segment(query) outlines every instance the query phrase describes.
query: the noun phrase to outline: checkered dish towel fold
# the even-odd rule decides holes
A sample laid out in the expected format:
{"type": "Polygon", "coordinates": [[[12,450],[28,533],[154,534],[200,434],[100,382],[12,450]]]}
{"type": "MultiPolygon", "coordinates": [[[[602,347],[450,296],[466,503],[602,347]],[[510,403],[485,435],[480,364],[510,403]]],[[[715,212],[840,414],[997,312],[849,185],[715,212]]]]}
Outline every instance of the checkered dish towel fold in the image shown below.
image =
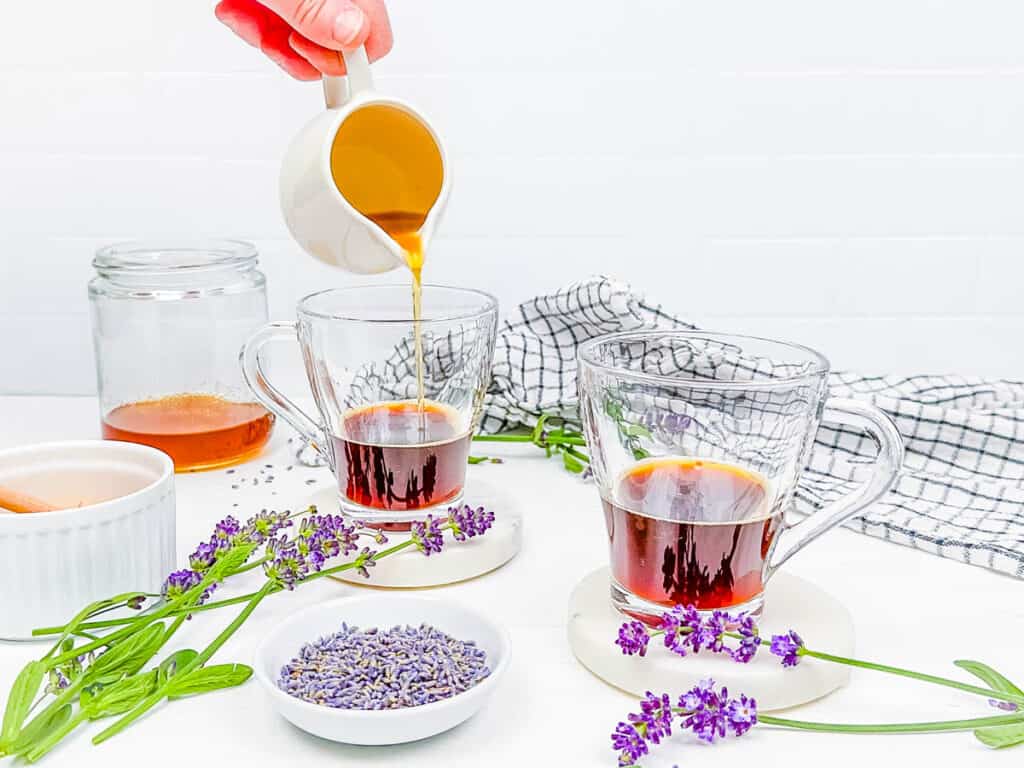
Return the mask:
{"type": "MultiPolygon", "coordinates": [[[[830,395],[864,400],[881,409],[895,422],[905,442],[906,458],[899,478],[889,495],[846,525],[862,533],[1024,579],[1024,383],[959,376],[870,376],[838,371],[830,375],[830,395]]],[[[499,327],[492,382],[486,401],[482,431],[491,433],[519,426],[533,426],[541,413],[556,414],[578,423],[576,380],[576,347],[582,341],[611,332],[661,327],[694,328],[618,282],[597,276],[525,302],[499,327]]],[[[837,430],[823,424],[796,493],[796,512],[808,514],[853,490],[860,470],[875,457],[872,441],[837,439],[837,430]]]]}

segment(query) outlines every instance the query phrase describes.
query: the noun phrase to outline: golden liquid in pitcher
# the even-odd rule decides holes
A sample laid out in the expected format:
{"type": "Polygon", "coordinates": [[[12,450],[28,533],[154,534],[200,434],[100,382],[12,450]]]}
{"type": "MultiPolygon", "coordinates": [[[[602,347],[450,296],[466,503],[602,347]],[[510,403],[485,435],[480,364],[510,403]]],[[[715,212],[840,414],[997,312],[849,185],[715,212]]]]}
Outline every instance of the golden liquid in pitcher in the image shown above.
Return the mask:
{"type": "Polygon", "coordinates": [[[354,112],[343,122],[332,144],[331,165],[332,177],[339,191],[354,208],[381,227],[403,249],[412,277],[412,293],[418,408],[422,419],[425,409],[425,366],[421,327],[421,292],[424,256],[420,231],[441,190],[444,172],[440,150],[432,135],[420,121],[399,108],[383,105],[369,105],[354,112]]]}

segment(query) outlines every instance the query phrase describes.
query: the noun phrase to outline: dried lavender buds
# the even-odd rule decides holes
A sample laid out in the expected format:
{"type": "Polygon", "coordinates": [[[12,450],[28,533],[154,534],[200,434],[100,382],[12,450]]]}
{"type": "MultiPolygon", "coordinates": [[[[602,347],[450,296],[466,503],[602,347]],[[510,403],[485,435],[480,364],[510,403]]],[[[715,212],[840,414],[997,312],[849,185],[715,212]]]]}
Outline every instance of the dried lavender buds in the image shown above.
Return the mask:
{"type": "Polygon", "coordinates": [[[471,688],[489,675],[485,652],[472,641],[460,641],[430,625],[394,627],[389,630],[368,629],[363,631],[344,624],[339,632],[304,646],[297,657],[282,668],[278,686],[292,696],[316,704],[345,709],[378,710],[417,706],[449,698],[471,688]]]}

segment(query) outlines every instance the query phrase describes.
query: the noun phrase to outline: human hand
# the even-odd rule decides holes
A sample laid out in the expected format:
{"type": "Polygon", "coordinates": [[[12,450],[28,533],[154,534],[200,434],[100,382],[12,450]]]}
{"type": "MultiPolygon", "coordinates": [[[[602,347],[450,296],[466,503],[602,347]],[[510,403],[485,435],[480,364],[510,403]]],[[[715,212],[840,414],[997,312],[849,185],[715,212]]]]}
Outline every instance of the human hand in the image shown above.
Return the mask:
{"type": "Polygon", "coordinates": [[[344,61],[340,52],[364,46],[371,62],[391,51],[392,34],[384,0],[221,0],[214,10],[217,18],[248,43],[258,48],[290,75],[301,80],[317,80],[323,75],[340,76],[346,73],[344,61]]]}

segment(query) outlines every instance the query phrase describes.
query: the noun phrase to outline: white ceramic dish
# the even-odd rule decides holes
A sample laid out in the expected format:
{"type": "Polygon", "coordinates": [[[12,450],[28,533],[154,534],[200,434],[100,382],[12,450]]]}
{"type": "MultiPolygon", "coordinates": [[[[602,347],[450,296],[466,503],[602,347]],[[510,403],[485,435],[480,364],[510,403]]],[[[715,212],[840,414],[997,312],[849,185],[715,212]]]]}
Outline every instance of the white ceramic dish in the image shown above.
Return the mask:
{"type": "Polygon", "coordinates": [[[263,640],[256,652],[255,675],[266,690],[272,704],[280,714],[300,729],[329,740],[356,745],[390,745],[423,739],[453,728],[479,711],[496,688],[508,664],[510,644],[506,631],[477,612],[452,601],[408,595],[373,595],[332,600],[303,610],[287,618],[263,640]],[[277,682],[281,668],[296,655],[304,644],[338,631],[343,622],[363,628],[389,628],[395,625],[428,623],[460,640],[474,640],[486,652],[491,674],[474,687],[449,699],[409,708],[376,711],[338,709],[313,704],[293,697],[278,688],[277,682]]]}
{"type": "Polygon", "coordinates": [[[32,629],[64,623],[89,602],[129,591],[157,591],[175,563],[175,510],[173,461],[160,450],[131,443],[95,440],[40,444],[0,451],[0,483],[69,509],[25,514],[0,513],[0,639],[17,640],[32,639],[32,629]]]}

